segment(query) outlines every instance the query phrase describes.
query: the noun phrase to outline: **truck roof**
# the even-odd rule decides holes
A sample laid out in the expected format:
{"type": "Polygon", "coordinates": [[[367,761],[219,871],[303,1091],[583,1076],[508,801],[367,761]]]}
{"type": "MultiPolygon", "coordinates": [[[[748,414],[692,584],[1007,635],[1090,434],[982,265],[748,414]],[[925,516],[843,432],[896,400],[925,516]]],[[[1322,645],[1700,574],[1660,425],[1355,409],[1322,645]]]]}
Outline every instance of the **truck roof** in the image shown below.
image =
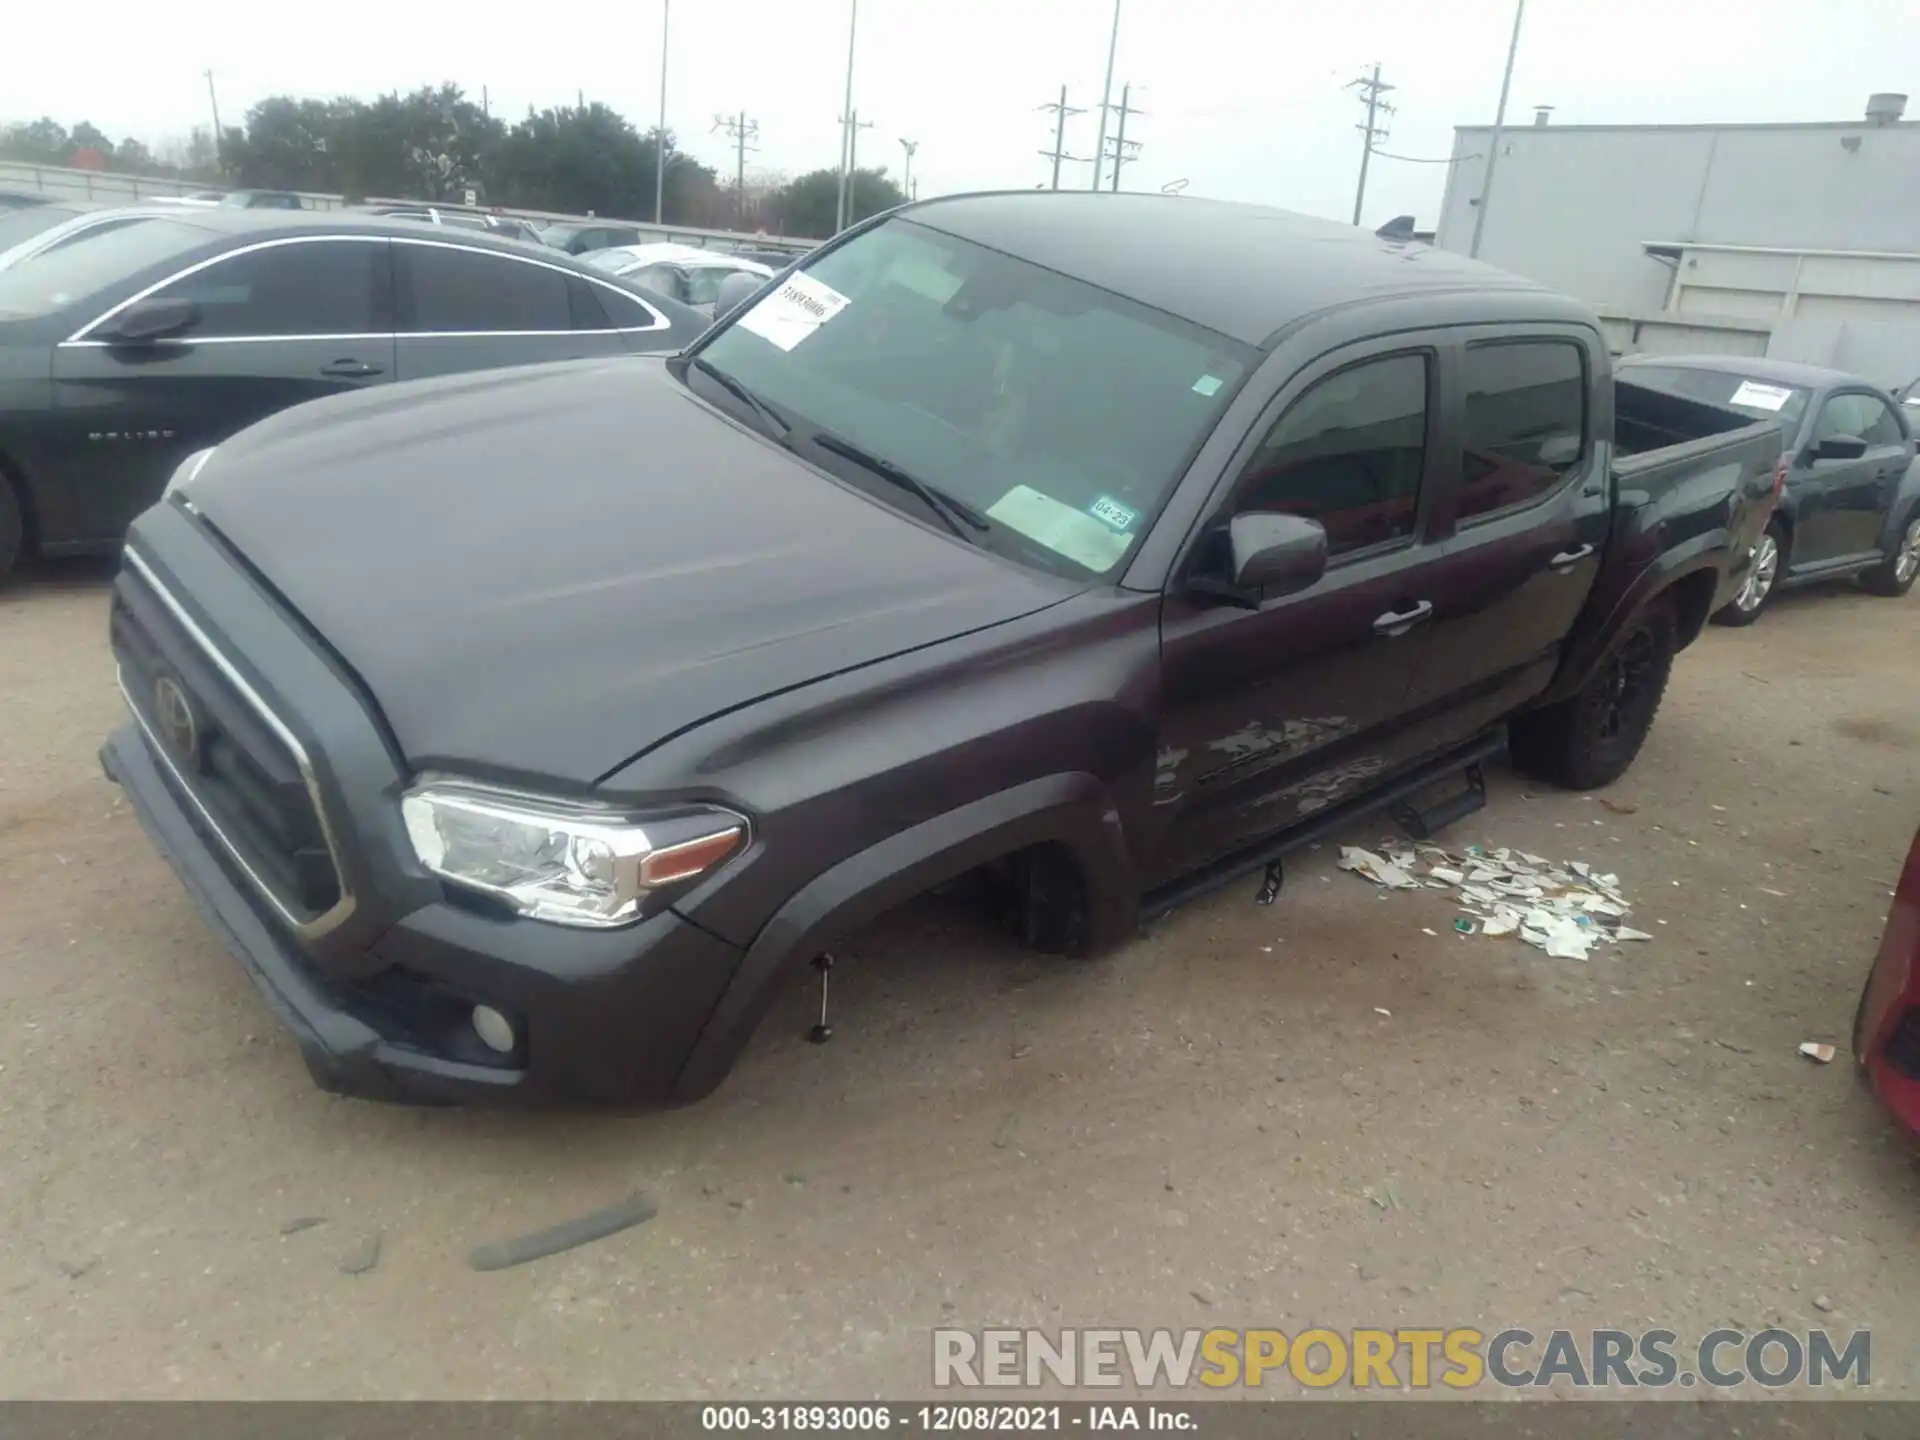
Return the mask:
{"type": "Polygon", "coordinates": [[[1386,241],[1366,229],[1272,208],[1184,196],[1086,192],[1014,191],[943,197],[904,207],[902,217],[1071,276],[1262,349],[1289,325],[1316,312],[1386,297],[1476,290],[1533,293],[1544,301],[1543,318],[1591,319],[1585,308],[1535,283],[1426,244],[1386,241]]]}
{"type": "Polygon", "coordinates": [[[1805,363],[1730,354],[1670,355],[1643,353],[1621,359],[1621,368],[1637,368],[1641,366],[1707,370],[1743,377],[1820,390],[1839,384],[1872,384],[1854,373],[1805,363]]]}

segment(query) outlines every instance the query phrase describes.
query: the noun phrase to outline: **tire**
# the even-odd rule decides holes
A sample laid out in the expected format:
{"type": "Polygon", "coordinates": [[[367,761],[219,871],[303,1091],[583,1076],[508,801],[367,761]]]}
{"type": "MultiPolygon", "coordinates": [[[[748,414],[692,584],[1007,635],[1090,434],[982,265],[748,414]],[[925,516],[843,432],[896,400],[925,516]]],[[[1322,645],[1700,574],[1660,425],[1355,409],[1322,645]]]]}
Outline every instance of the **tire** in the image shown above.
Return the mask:
{"type": "Polygon", "coordinates": [[[16,493],[4,474],[0,474],[0,583],[4,583],[13,571],[21,555],[24,539],[24,518],[16,493]]]}
{"type": "Polygon", "coordinates": [[[1711,617],[1714,623],[1734,627],[1750,625],[1768,608],[1778,590],[1778,583],[1787,561],[1789,542],[1783,527],[1775,521],[1770,523],[1755,547],[1753,563],[1748,579],[1732,601],[1711,617]]]}
{"type": "Polygon", "coordinates": [[[1630,766],[1650,730],[1664,694],[1675,652],[1676,624],[1671,602],[1660,598],[1633,619],[1581,690],[1556,704],[1514,718],[1510,728],[1511,757],[1522,768],[1566,789],[1585,790],[1605,786],[1620,777],[1630,766]]]}
{"type": "Polygon", "coordinates": [[[1861,577],[1862,586],[1871,594],[1887,597],[1898,597],[1906,594],[1920,577],[1920,505],[1916,505],[1908,514],[1903,525],[1897,530],[1893,546],[1879,565],[1861,577]]]}

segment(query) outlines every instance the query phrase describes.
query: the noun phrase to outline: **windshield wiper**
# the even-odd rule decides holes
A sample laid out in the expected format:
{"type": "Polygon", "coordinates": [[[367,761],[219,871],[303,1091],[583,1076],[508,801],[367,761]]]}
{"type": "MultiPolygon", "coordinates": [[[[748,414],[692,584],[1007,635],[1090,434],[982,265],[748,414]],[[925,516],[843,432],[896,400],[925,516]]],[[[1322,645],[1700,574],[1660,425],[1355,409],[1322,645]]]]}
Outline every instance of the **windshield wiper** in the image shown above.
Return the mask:
{"type": "Polygon", "coordinates": [[[689,363],[748,407],[778,438],[783,439],[791,433],[793,427],[750,389],[700,356],[694,356],[689,363]]]}
{"type": "Polygon", "coordinates": [[[964,502],[929,485],[892,463],[850,442],[828,432],[815,432],[812,437],[814,445],[847,459],[916,496],[959,538],[970,539],[960,527],[962,523],[977,532],[990,530],[989,520],[964,502]]]}

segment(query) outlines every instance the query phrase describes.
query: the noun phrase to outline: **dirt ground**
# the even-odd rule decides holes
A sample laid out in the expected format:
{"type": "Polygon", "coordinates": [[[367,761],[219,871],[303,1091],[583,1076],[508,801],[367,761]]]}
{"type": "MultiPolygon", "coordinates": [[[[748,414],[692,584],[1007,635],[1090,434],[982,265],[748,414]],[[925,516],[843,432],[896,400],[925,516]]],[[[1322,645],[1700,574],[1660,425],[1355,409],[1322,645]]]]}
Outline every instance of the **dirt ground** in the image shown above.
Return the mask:
{"type": "Polygon", "coordinates": [[[105,572],[58,567],[0,596],[0,1396],[734,1397],[927,1394],[933,1325],[1628,1327],[1872,1327],[1876,1392],[1920,1393],[1920,1165],[1843,1063],[1850,1017],[1920,805],[1920,606],[1837,589],[1787,596],[1752,630],[1712,630],[1682,661],[1646,752],[1604,804],[1496,773],[1491,806],[1446,835],[1615,868],[1653,942],[1560,962],[1513,941],[1455,937],[1443,896],[1382,893],[1332,866],[1332,846],[1302,858],[1272,909],[1245,883],[1173,916],[1110,958],[1080,964],[1023,957],[960,907],[928,900],[887,919],[842,953],[830,1046],[803,1043],[813,993],[796,990],[719,1094],[690,1110],[635,1118],[416,1111],[332,1098],[313,1090],[293,1046],[204,927],[96,764],[95,747],[122,715],[104,642],[105,572]],[[622,1236],[508,1271],[474,1272],[470,1249],[575,1217],[638,1190],[658,1200],[659,1218],[622,1236]],[[1843,1059],[1822,1069],[1794,1053],[1809,1038],[1841,1044],[1843,1059]]]}

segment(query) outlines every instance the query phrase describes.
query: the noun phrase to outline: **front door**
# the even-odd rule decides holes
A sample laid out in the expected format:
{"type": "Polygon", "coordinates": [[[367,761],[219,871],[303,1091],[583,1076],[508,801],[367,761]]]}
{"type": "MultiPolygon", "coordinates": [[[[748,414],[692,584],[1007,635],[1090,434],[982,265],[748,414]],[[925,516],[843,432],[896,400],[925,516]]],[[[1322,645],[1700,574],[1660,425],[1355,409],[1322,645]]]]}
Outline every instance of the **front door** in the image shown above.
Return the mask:
{"type": "Polygon", "coordinates": [[[182,336],[130,346],[80,337],[57,346],[53,362],[57,453],[47,467],[61,482],[45,487],[44,531],[82,542],[116,540],[136,515],[156,501],[173,471],[190,452],[220,443],[247,426],[301,402],[394,378],[387,241],[378,237],[283,240],[246,248],[201,264],[152,291],[152,297],[189,299],[200,308],[201,320],[182,336]]]}
{"type": "Polygon", "coordinates": [[[1878,548],[1883,520],[1912,452],[1901,424],[1884,402],[1869,392],[1847,391],[1829,395],[1814,423],[1797,486],[1803,494],[1791,561],[1795,568],[1863,555],[1878,548]],[[1866,452],[1858,458],[1822,460],[1817,455],[1819,444],[1829,438],[1856,438],[1866,443],[1866,452]]]}
{"type": "MultiPolygon", "coordinates": [[[[1284,386],[1235,464],[1239,476],[1216,526],[1244,510],[1305,514],[1327,529],[1332,562],[1323,580],[1303,592],[1264,600],[1251,610],[1174,585],[1163,606],[1162,715],[1154,804],[1163,822],[1158,852],[1148,863],[1155,882],[1168,880],[1335,805],[1421,754],[1428,738],[1402,724],[1406,689],[1427,643],[1435,577],[1430,553],[1419,537],[1426,505],[1438,483],[1438,358],[1436,349],[1403,340],[1371,343],[1327,357],[1284,386]]],[[[1217,527],[1202,544],[1220,543],[1217,527]]]]}

